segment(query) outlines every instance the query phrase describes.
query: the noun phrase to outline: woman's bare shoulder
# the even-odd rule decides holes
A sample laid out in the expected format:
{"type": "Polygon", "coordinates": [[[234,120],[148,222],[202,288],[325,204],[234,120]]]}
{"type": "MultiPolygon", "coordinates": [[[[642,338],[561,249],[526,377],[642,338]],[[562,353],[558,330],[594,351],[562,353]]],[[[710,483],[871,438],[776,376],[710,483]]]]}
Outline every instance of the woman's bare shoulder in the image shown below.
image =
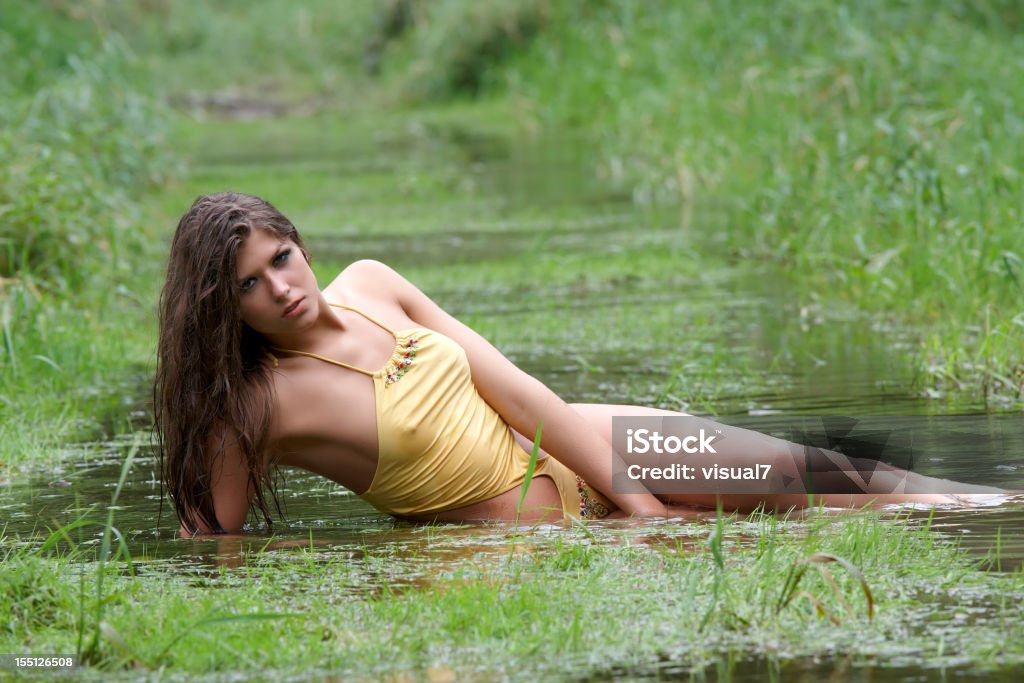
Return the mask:
{"type": "Polygon", "coordinates": [[[330,301],[343,303],[354,294],[381,299],[396,299],[394,284],[398,275],[394,270],[382,262],[371,259],[363,259],[351,263],[344,269],[322,290],[325,297],[330,301]]]}

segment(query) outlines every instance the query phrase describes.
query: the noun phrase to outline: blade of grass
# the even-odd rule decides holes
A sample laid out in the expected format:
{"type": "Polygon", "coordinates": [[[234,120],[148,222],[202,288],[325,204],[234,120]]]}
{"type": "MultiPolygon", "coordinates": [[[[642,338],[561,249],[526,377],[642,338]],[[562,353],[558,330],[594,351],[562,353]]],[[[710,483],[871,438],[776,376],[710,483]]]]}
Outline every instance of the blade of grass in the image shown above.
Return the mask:
{"type": "Polygon", "coordinates": [[[517,515],[517,519],[521,512],[524,501],[533,478],[539,453],[543,423],[542,419],[538,426],[524,480],[522,484],[519,498],[516,509],[517,515]]]}

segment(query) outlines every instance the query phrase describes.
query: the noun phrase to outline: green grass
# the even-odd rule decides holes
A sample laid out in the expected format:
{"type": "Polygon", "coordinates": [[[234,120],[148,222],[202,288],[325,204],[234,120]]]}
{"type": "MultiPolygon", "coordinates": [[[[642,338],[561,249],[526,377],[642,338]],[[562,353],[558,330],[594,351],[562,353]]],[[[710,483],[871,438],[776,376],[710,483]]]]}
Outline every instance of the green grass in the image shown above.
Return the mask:
{"type": "Polygon", "coordinates": [[[937,392],[969,391],[1012,398],[1021,391],[1021,255],[1017,239],[1023,207],[1020,136],[1024,73],[1014,55],[1021,51],[1020,11],[1015,3],[909,3],[881,0],[845,5],[816,0],[758,3],[723,1],[679,4],[670,2],[554,3],[549,26],[523,54],[492,75],[496,87],[542,125],[569,126],[587,131],[603,154],[602,172],[609,181],[628,187],[640,201],[725,202],[731,212],[726,232],[718,237],[737,260],[770,260],[791,269],[802,281],[801,300],[844,299],[868,310],[897,311],[923,328],[917,361],[937,392]]]}
{"type": "Polygon", "coordinates": [[[356,0],[316,0],[299,5],[285,0],[265,0],[255,3],[244,0],[228,0],[185,7],[172,0],[157,0],[141,3],[125,3],[113,0],[86,3],[67,3],[62,10],[79,20],[124,36],[134,48],[141,66],[155,78],[180,107],[203,109],[202,98],[215,92],[232,100],[272,100],[290,108],[329,97],[357,95],[351,88],[353,76],[359,74],[362,46],[381,3],[356,0]]]}
{"type": "Polygon", "coordinates": [[[6,67],[0,75],[0,153],[5,161],[0,171],[0,412],[0,478],[6,480],[22,470],[52,466],[66,440],[99,435],[129,427],[143,391],[141,377],[151,372],[158,256],[150,248],[159,226],[145,223],[136,199],[170,177],[175,169],[163,137],[168,117],[155,100],[143,74],[133,69],[127,48],[117,35],[102,35],[44,5],[0,2],[0,13],[13,18],[0,27],[0,53],[6,67]]]}
{"type": "Polygon", "coordinates": [[[1019,615],[1014,597],[1024,588],[1021,575],[979,573],[975,562],[922,526],[868,516],[817,517],[784,523],[771,516],[659,528],[595,525],[554,535],[497,527],[489,532],[502,541],[471,563],[450,560],[446,549],[460,540],[437,528],[426,555],[403,559],[430,577],[411,584],[394,581],[395,549],[383,544],[318,551],[312,546],[261,550],[259,541],[234,564],[200,574],[135,559],[133,572],[122,563],[93,563],[85,545],[55,558],[27,548],[7,552],[0,647],[6,651],[80,652],[79,624],[98,638],[88,671],[163,670],[200,675],[228,671],[266,675],[429,675],[433,669],[469,675],[526,677],[653,672],[666,665],[701,670],[728,652],[783,662],[817,656],[850,656],[856,662],[935,667],[966,665],[980,671],[1023,664],[1019,615]],[[827,576],[813,560],[838,557],[827,576]]]}
{"type": "MultiPolygon", "coordinates": [[[[821,0],[773,2],[479,2],[467,20],[453,1],[420,6],[406,30],[390,32],[379,22],[396,3],[209,3],[198,9],[157,1],[36,4],[0,35],[2,109],[0,203],[4,223],[0,297],[0,479],[12,481],[55,462],[71,439],[136,429],[153,362],[154,316],[166,241],[176,219],[196,194],[228,188],[264,194],[295,220],[309,238],[319,279],[329,279],[378,234],[394,241],[403,272],[485,335],[533,364],[548,349],[568,396],[584,379],[603,392],[648,390],[652,403],[714,412],[736,393],[787,383],[785,354],[842,354],[844,344],[868,345],[871,336],[820,342],[829,314],[848,308],[872,312],[865,320],[907,325],[929,390],[1014,406],[1020,380],[1020,145],[1020,16],[1013,3],[865,3],[842,8],[821,0]],[[766,333],[723,346],[729,317],[715,307],[721,292],[749,291],[766,273],[803,322],[778,339],[766,333]],[[476,175],[474,161],[559,162],[557,139],[565,130],[597,178],[564,191],[594,202],[582,209],[528,178],[476,175]],[[501,241],[492,254],[458,263],[414,252],[402,263],[401,246],[461,232],[501,241]],[[637,320],[621,307],[599,307],[611,292],[651,300],[636,342],[606,334],[637,320]],[[636,202],[649,207],[649,224],[602,233],[601,218],[636,202]],[[215,118],[240,114],[260,95],[299,117],[248,122],[215,118]],[[168,129],[145,81],[157,82],[189,112],[168,129]],[[661,385],[638,388],[612,373],[650,373],[654,361],[661,385]],[[595,237],[571,249],[558,249],[559,230],[595,237]],[[529,160],[521,135],[532,136],[553,158],[529,160]],[[167,147],[189,158],[193,169],[178,179],[167,147]],[[686,292],[680,302],[656,299],[665,286],[686,292]],[[380,61],[376,76],[365,69],[367,49],[380,61]],[[667,215],[676,223],[670,243],[661,240],[667,215]]],[[[241,672],[257,676],[565,677],[652,674],[672,666],[701,671],[724,657],[759,658],[782,665],[807,658],[983,671],[1022,665],[1021,574],[990,573],[925,527],[869,515],[784,522],[773,517],[639,528],[593,525],[558,533],[486,528],[475,546],[448,528],[423,528],[431,543],[415,553],[387,541],[325,549],[252,537],[251,550],[214,568],[112,557],[113,520],[93,510],[75,516],[99,525],[72,529],[57,553],[41,552],[34,538],[0,540],[0,652],[88,652],[87,677],[241,672]]],[[[179,543],[205,552],[217,542],[179,543]]]]}
{"type": "MultiPolygon", "coordinates": [[[[851,304],[863,310],[895,315],[918,330],[913,361],[924,379],[920,389],[935,397],[970,395],[996,410],[1017,407],[1022,385],[1021,253],[1016,240],[1022,209],[1020,122],[1024,77],[1019,62],[1021,12],[1014,2],[945,0],[927,4],[882,0],[838,6],[826,0],[666,2],[486,1],[441,0],[429,4],[393,2],[320,4],[308,8],[268,1],[251,10],[247,20],[276,28],[263,44],[247,41],[239,2],[183,13],[165,1],[127,9],[117,3],[97,3],[87,12],[94,22],[125,31],[146,65],[177,98],[198,91],[287,102],[314,101],[311,110],[343,122],[357,112],[404,116],[427,101],[471,108],[486,100],[481,118],[495,115],[527,137],[570,131],[593,147],[595,176],[639,204],[682,203],[681,228],[698,250],[739,263],[767,263],[792,271],[800,306],[851,304]],[[694,224],[710,207],[725,214],[723,226],[694,224]],[[303,51],[287,49],[301,39],[303,51]]],[[[346,150],[343,168],[323,153],[305,161],[314,188],[333,187],[336,193],[323,208],[329,189],[281,188],[308,225],[371,230],[389,223],[408,231],[408,218],[381,212],[380,196],[423,193],[424,200],[461,194],[466,178],[416,172],[400,183],[380,163],[390,146],[437,136],[428,116],[426,126],[378,135],[368,129],[365,147],[346,150]],[[338,192],[337,173],[360,173],[363,181],[338,192]]],[[[268,181],[261,171],[241,171],[237,180],[262,192],[268,181]]],[[[236,167],[276,148],[272,135],[249,156],[235,154],[236,167]]],[[[233,122],[216,125],[228,140],[248,135],[233,122]]],[[[501,212],[501,206],[480,206],[481,217],[501,212]]]]}

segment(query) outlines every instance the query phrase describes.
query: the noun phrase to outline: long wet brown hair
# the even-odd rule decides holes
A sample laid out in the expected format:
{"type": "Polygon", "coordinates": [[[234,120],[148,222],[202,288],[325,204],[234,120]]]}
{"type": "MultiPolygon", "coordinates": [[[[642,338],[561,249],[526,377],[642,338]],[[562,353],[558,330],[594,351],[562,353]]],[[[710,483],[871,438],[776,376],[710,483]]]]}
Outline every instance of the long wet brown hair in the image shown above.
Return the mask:
{"type": "Polygon", "coordinates": [[[265,492],[269,492],[281,513],[265,451],[271,422],[273,401],[270,371],[266,361],[270,343],[241,320],[235,263],[240,245],[256,229],[264,229],[279,238],[293,240],[308,260],[309,256],[293,223],[267,202],[252,195],[224,192],[199,197],[179,221],[171,246],[166,280],[159,302],[160,329],[154,395],[155,424],[162,477],[183,527],[194,533],[202,524],[219,533],[224,531],[215,514],[212,496],[212,466],[231,438],[248,465],[249,485],[256,493],[251,510],[260,512],[268,526],[273,526],[265,492]]]}

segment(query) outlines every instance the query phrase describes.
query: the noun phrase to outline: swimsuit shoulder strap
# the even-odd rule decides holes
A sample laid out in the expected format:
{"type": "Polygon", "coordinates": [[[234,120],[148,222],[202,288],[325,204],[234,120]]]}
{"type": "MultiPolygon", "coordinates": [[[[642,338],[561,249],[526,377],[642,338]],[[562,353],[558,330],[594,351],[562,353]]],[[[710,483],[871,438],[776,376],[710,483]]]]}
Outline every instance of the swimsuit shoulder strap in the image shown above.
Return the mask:
{"type": "MultiPolygon", "coordinates": [[[[272,347],[274,351],[304,356],[316,359],[370,376],[375,376],[374,372],[359,368],[334,359],[329,358],[316,354],[297,350],[272,347]]],[[[360,310],[354,307],[337,303],[328,302],[330,306],[353,311],[395,336],[395,332],[379,321],[360,310]]],[[[275,366],[277,366],[277,359],[273,355],[268,353],[275,366]]]]}
{"type": "MultiPolygon", "coordinates": [[[[304,356],[316,359],[338,366],[364,374],[372,377],[376,373],[347,364],[343,362],[312,353],[296,350],[277,347],[271,347],[278,352],[304,356]]],[[[277,359],[272,354],[268,354],[273,361],[275,368],[277,365],[277,359]]]]}
{"type": "Polygon", "coordinates": [[[395,336],[395,332],[390,328],[361,310],[354,307],[338,303],[328,302],[331,307],[340,308],[353,311],[395,336]]]}

